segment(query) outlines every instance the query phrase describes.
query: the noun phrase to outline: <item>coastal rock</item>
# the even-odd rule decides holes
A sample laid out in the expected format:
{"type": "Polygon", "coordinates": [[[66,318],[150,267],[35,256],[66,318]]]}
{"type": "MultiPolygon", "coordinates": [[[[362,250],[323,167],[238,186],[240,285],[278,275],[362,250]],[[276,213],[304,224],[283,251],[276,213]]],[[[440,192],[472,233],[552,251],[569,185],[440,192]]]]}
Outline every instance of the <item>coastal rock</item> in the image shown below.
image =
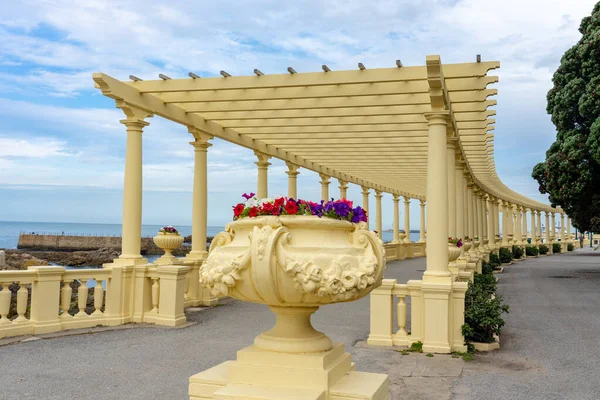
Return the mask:
{"type": "Polygon", "coordinates": [[[37,257],[31,254],[18,251],[5,250],[6,266],[0,266],[0,269],[11,270],[26,270],[30,266],[42,266],[49,265],[48,261],[37,257]]]}

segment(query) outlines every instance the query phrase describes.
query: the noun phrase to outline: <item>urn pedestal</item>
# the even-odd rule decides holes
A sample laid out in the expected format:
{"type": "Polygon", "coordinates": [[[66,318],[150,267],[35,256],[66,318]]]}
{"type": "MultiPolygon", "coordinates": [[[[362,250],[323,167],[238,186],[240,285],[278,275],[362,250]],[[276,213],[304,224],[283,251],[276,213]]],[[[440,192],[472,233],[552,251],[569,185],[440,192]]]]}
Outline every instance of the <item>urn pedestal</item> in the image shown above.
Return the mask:
{"type": "Polygon", "coordinates": [[[321,305],[355,300],[365,296],[381,283],[385,266],[385,255],[382,241],[362,223],[357,225],[348,222],[310,216],[255,217],[245,218],[228,224],[226,231],[214,236],[207,259],[201,267],[201,282],[215,295],[226,295],[245,301],[266,304],[276,316],[276,326],[256,337],[254,344],[238,351],[236,360],[225,362],[191,377],[189,389],[190,399],[312,399],[317,400],[336,399],[388,399],[388,375],[356,372],[343,344],[333,342],[324,333],[316,331],[311,325],[310,317],[321,305]]]}

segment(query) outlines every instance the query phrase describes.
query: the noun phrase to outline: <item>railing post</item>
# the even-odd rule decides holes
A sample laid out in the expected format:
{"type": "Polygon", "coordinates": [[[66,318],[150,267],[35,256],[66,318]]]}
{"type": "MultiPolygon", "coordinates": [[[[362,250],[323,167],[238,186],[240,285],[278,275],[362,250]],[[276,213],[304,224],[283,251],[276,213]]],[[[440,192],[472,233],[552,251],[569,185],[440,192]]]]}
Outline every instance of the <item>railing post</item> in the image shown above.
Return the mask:
{"type": "Polygon", "coordinates": [[[191,270],[189,266],[168,265],[166,266],[158,266],[157,269],[160,281],[159,284],[160,288],[159,299],[158,314],[155,319],[155,323],[159,325],[176,326],[182,325],[187,321],[184,312],[184,300],[185,280],[186,274],[191,270]]]}
{"type": "Polygon", "coordinates": [[[135,295],[133,311],[132,317],[132,321],[138,323],[144,322],[144,314],[150,311],[152,307],[151,290],[151,281],[148,276],[148,267],[143,265],[134,267],[134,277],[135,287],[134,291],[135,295]]]}
{"type": "Polygon", "coordinates": [[[105,308],[105,314],[107,318],[106,324],[110,326],[119,325],[132,321],[132,317],[131,313],[134,306],[132,292],[134,289],[134,285],[132,281],[132,277],[134,269],[134,265],[120,265],[114,264],[105,264],[104,267],[111,270],[111,275],[107,278],[105,308]]]}
{"type": "Polygon", "coordinates": [[[64,267],[44,266],[32,266],[27,269],[36,271],[36,276],[32,284],[31,305],[30,320],[33,325],[33,334],[40,334],[61,331],[61,325],[59,317],[60,291],[62,276],[66,270],[64,267]]]}
{"type": "Polygon", "coordinates": [[[394,279],[383,279],[381,286],[371,292],[370,297],[370,333],[367,342],[369,345],[380,346],[393,346],[392,336],[393,314],[393,298],[392,291],[397,281],[394,279]]]}

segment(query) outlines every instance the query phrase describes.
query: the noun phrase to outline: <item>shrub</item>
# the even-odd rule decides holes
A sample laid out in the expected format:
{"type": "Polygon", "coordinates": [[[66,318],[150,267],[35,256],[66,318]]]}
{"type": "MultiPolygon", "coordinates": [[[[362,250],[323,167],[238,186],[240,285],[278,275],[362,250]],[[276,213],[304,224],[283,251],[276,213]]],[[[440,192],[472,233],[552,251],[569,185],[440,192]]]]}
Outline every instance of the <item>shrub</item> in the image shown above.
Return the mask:
{"type": "Polygon", "coordinates": [[[552,245],[552,249],[553,253],[560,253],[562,247],[560,243],[553,243],[552,245]]]}
{"type": "Polygon", "coordinates": [[[512,260],[512,252],[510,249],[501,247],[499,250],[499,258],[502,263],[510,263],[512,260]]]}
{"type": "Polygon", "coordinates": [[[496,294],[496,278],[491,274],[479,274],[475,273],[473,282],[469,282],[468,289],[465,296],[465,323],[461,328],[466,343],[468,344],[472,341],[487,343],[495,342],[494,335],[499,335],[505,322],[502,318],[502,313],[508,313],[509,307],[502,304],[502,298],[496,294]]]}
{"type": "Polygon", "coordinates": [[[539,247],[539,253],[540,255],[544,255],[548,253],[549,249],[547,245],[543,244],[540,244],[539,247]]]}
{"type": "Polygon", "coordinates": [[[492,274],[493,272],[493,268],[494,268],[490,263],[483,261],[482,262],[482,274],[492,274]]]}
{"type": "Polygon", "coordinates": [[[529,256],[537,256],[539,252],[538,248],[535,246],[527,246],[526,249],[526,255],[529,256]]]}
{"type": "Polygon", "coordinates": [[[532,239],[531,238],[527,238],[527,243],[530,244],[531,244],[532,239]]]}
{"type": "Polygon", "coordinates": [[[500,259],[497,254],[496,254],[492,252],[489,256],[489,264],[493,267],[491,268],[496,268],[501,265],[501,263],[500,259]]]}
{"type": "Polygon", "coordinates": [[[512,247],[512,253],[513,259],[518,259],[522,258],[524,252],[522,248],[522,247],[514,245],[512,247]]]}
{"type": "Polygon", "coordinates": [[[574,248],[573,244],[569,243],[568,245],[567,243],[567,251],[573,251],[574,249],[574,248]]]}

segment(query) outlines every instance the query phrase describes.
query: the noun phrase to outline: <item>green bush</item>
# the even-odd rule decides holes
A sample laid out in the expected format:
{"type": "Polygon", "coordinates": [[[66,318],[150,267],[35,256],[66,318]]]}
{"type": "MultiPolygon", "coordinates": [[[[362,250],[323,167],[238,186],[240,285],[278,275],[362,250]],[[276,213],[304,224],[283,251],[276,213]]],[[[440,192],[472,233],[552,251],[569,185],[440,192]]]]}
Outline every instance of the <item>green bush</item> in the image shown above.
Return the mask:
{"type": "Polygon", "coordinates": [[[491,274],[479,274],[475,273],[473,281],[469,283],[468,289],[465,296],[465,324],[460,328],[467,344],[473,341],[478,342],[489,343],[494,342],[494,335],[499,335],[505,322],[502,318],[502,313],[508,313],[510,307],[502,304],[502,298],[496,294],[496,288],[497,282],[495,277],[491,274]]]}
{"type": "Polygon", "coordinates": [[[531,238],[527,238],[527,243],[530,244],[531,244],[532,239],[531,238]]]}
{"type": "Polygon", "coordinates": [[[514,245],[512,247],[512,255],[513,259],[518,259],[522,258],[524,252],[522,248],[522,247],[514,245]]]}
{"type": "Polygon", "coordinates": [[[496,254],[492,252],[489,256],[489,264],[490,264],[492,268],[496,268],[501,265],[501,263],[500,259],[497,254],[496,254]]]}
{"type": "Polygon", "coordinates": [[[569,243],[567,245],[567,251],[573,251],[574,249],[574,248],[573,244],[569,243]]]}
{"type": "Polygon", "coordinates": [[[553,253],[560,253],[562,248],[561,244],[559,243],[553,243],[552,245],[552,249],[553,253]]]}
{"type": "Polygon", "coordinates": [[[502,263],[510,263],[512,260],[512,256],[513,254],[511,250],[510,249],[501,247],[499,250],[499,258],[502,263]]]}
{"type": "Polygon", "coordinates": [[[493,267],[490,263],[483,261],[482,262],[482,274],[490,274],[490,276],[493,272],[493,267]]]}
{"type": "Polygon", "coordinates": [[[535,246],[527,246],[526,249],[526,255],[529,256],[537,256],[539,252],[538,248],[535,246]]]}
{"type": "Polygon", "coordinates": [[[547,245],[543,244],[540,244],[539,247],[539,253],[540,255],[544,255],[548,253],[549,249],[547,245]]]}

